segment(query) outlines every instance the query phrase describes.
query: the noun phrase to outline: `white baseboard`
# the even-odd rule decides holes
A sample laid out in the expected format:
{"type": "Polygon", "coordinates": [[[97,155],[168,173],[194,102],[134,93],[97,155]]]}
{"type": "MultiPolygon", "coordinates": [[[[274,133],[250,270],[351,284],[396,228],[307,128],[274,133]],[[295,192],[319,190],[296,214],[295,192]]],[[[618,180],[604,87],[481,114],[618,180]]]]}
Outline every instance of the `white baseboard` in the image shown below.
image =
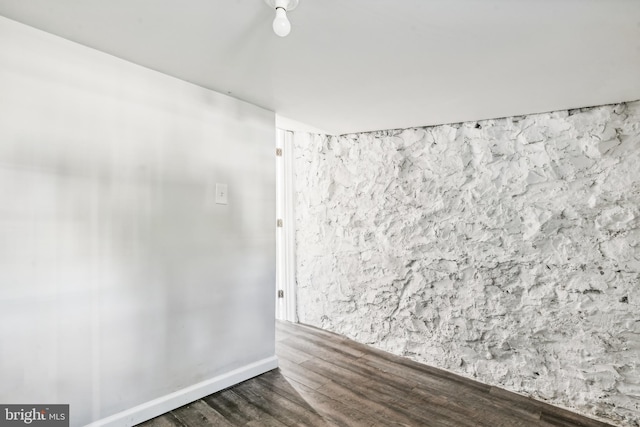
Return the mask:
{"type": "Polygon", "coordinates": [[[209,395],[279,367],[277,357],[273,356],[242,367],[167,395],[153,400],[116,414],[91,423],[86,427],[129,427],[148,420],[209,395]]]}

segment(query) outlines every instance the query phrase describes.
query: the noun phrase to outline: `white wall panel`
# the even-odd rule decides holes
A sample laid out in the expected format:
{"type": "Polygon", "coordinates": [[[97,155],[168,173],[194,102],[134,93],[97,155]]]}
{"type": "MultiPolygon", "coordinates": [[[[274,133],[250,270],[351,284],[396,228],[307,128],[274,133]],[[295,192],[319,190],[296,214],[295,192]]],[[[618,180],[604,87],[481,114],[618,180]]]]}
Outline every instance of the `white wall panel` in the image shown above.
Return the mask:
{"type": "Polygon", "coordinates": [[[0,17],[0,401],[7,403],[71,403],[72,425],[84,425],[242,367],[274,356],[275,222],[274,114],[243,102],[149,70],[0,17]],[[215,183],[229,184],[229,205],[215,204],[215,183]]]}

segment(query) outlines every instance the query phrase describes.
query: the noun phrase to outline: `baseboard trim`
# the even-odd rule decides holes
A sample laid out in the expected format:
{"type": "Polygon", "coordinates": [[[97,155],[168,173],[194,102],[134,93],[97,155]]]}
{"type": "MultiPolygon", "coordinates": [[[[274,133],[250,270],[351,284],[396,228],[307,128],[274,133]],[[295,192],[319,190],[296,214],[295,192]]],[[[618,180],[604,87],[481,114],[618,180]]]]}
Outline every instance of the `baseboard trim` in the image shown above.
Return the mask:
{"type": "Polygon", "coordinates": [[[145,403],[124,411],[91,423],[86,427],[130,427],[158,416],[189,403],[274,369],[278,367],[278,358],[274,356],[250,364],[183,389],[145,403]]]}

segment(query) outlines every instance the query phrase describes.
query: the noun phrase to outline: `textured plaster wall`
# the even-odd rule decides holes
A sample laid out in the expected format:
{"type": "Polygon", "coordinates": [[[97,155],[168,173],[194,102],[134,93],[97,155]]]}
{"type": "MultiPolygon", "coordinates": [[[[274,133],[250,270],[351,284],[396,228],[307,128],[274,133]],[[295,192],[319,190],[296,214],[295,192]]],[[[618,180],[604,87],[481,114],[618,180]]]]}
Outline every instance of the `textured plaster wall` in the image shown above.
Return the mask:
{"type": "Polygon", "coordinates": [[[640,102],[471,123],[330,137],[299,133],[295,135],[297,274],[300,321],[341,333],[361,342],[438,367],[624,425],[640,425],[640,102]]]}

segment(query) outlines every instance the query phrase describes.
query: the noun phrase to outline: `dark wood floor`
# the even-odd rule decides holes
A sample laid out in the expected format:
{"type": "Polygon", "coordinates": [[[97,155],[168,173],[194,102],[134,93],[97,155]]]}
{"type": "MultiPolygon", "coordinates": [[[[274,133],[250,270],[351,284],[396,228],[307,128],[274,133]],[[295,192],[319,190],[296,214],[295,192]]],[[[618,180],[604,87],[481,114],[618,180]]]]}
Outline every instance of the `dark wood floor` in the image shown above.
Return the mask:
{"type": "Polygon", "coordinates": [[[278,321],[276,350],[280,361],[280,368],[175,410],[140,425],[148,427],[183,426],[443,426],[485,426],[489,427],[510,426],[604,426],[608,425],[549,405],[364,346],[337,335],[311,327],[278,321]]]}

